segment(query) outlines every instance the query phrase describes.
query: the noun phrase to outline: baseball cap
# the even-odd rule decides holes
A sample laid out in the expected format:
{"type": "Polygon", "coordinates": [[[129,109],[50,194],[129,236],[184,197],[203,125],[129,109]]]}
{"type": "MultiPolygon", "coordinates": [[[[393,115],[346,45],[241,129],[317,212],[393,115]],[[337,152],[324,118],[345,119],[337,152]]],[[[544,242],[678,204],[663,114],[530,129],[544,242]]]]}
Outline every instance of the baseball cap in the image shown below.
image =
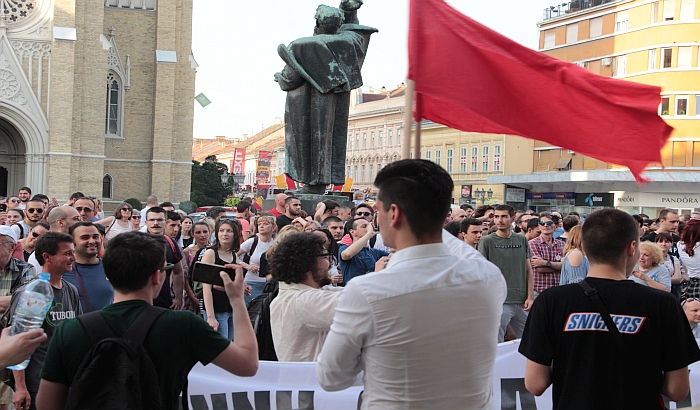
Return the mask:
{"type": "Polygon", "coordinates": [[[0,225],[0,235],[3,235],[8,237],[13,240],[12,241],[16,243],[18,240],[18,236],[15,230],[13,229],[9,226],[4,225],[0,225]]]}

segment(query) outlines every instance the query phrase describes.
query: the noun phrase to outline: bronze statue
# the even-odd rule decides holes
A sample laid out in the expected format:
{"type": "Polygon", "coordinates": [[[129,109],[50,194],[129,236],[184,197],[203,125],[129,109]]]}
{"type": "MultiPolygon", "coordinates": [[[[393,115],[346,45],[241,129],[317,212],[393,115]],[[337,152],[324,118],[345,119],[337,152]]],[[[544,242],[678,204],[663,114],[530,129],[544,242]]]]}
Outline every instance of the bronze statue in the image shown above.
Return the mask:
{"type": "Polygon", "coordinates": [[[361,70],[371,35],[379,30],[358,24],[357,11],[362,6],[362,0],[341,0],[340,9],[323,5],[316,9],[316,25],[313,36],[301,38],[290,43],[288,47],[282,44],[278,46],[278,53],[286,64],[283,70],[275,74],[275,79],[283,91],[287,91],[285,114],[286,154],[286,171],[292,179],[306,184],[296,193],[323,194],[327,184],[343,184],[345,180],[345,164],[350,96],[350,91],[362,86],[361,70]]]}

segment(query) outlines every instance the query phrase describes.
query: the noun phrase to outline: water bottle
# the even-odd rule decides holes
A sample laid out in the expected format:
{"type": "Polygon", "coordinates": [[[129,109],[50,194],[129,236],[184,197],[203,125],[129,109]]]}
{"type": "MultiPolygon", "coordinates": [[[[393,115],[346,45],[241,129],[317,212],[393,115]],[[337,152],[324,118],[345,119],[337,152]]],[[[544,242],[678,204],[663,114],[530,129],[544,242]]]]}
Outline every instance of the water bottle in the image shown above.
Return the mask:
{"type": "MultiPolygon", "coordinates": [[[[27,285],[18,302],[12,320],[12,325],[10,334],[13,335],[40,328],[53,301],[54,297],[52,287],[49,282],[50,274],[42,272],[38,279],[27,285]]],[[[13,370],[23,370],[29,365],[30,357],[23,362],[14,366],[7,367],[13,370]]]]}

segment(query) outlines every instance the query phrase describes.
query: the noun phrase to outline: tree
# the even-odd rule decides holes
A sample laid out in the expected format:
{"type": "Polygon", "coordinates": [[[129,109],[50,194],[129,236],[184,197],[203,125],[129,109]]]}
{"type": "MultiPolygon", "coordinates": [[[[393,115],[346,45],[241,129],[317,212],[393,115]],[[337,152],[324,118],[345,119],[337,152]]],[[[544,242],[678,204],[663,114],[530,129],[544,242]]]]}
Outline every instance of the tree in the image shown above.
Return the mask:
{"type": "Polygon", "coordinates": [[[222,205],[226,197],[230,193],[230,189],[221,183],[221,176],[224,172],[228,173],[228,167],[224,164],[218,163],[215,156],[209,156],[201,163],[193,160],[190,199],[200,206],[218,206],[222,205]]]}

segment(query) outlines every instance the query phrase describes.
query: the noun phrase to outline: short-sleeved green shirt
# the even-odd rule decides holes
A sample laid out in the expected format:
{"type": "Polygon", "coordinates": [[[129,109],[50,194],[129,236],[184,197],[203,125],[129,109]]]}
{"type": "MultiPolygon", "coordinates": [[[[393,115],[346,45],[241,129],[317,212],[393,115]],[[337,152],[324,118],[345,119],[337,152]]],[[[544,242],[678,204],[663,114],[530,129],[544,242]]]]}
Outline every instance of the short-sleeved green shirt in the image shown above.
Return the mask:
{"type": "MultiPolygon", "coordinates": [[[[229,346],[230,341],[219,334],[201,318],[188,311],[167,311],[158,318],[148,335],[144,345],[154,364],[157,372],[161,391],[161,402],[164,409],[178,409],[178,397],[185,383],[188,373],[197,362],[208,364],[229,346]]],[[[50,342],[40,377],[45,380],[70,386],[78,368],[92,346],[87,333],[76,318],[61,323],[56,330],[50,342]]],[[[117,336],[123,334],[148,303],[140,300],[130,300],[106,306],[101,311],[105,319],[117,336]]]]}
{"type": "Polygon", "coordinates": [[[478,244],[478,249],[481,254],[500,269],[507,283],[507,296],[505,302],[506,304],[515,303],[519,304],[524,303],[527,298],[527,265],[528,261],[531,257],[531,252],[527,239],[524,235],[513,233],[510,238],[503,238],[499,236],[495,232],[482,238],[478,244]]]}

